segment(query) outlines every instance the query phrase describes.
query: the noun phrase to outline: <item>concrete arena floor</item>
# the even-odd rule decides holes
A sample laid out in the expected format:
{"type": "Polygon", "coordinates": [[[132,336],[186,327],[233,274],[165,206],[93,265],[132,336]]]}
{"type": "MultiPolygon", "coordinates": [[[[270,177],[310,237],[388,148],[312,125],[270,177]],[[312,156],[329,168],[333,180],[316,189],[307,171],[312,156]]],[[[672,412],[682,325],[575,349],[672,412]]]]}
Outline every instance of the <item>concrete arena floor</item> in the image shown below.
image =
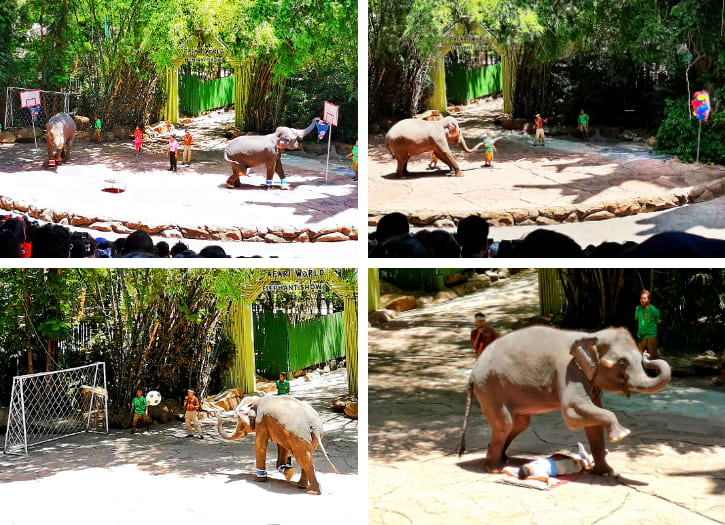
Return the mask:
{"type": "MultiPolygon", "coordinates": [[[[32,144],[0,144],[0,208],[22,212],[31,208],[30,214],[41,220],[71,224],[71,228],[91,227],[99,237],[106,233],[126,234],[135,229],[143,229],[160,236],[194,239],[232,241],[237,237],[270,243],[307,235],[311,239],[329,234],[337,241],[357,238],[357,184],[351,180],[353,173],[349,160],[333,152],[330,159],[327,185],[325,181],[326,157],[300,152],[285,152],[283,160],[291,190],[280,191],[278,179],[273,189],[264,190],[264,169],[255,168],[249,177],[242,178],[243,188],[228,189],[223,185],[231,171],[223,156],[223,149],[228,140],[201,129],[197,132],[193,126],[210,125],[201,121],[190,126],[201,142],[193,149],[191,166],[179,165],[177,173],[169,173],[164,139],[148,140],[143,155],[135,156],[131,141],[96,144],[83,141],[77,142],[69,162],[52,171],[46,168],[47,154],[45,143],[39,142],[37,152],[32,144]],[[105,193],[110,178],[126,190],[122,193],[105,193]]],[[[356,243],[347,243],[351,253],[356,243]]],[[[254,251],[264,252],[263,244],[254,251]]]]}
{"type": "MultiPolygon", "coordinates": [[[[331,398],[348,393],[346,369],[339,369],[329,374],[312,376],[310,383],[301,378],[290,381],[292,395],[311,403],[321,415],[325,430],[324,445],[339,474],[333,473],[319,450],[315,454],[315,464],[322,491],[320,496],[309,495],[285,481],[283,475],[269,469],[276,459],[276,448],[271,442],[268,448],[268,469],[271,480],[266,483],[254,482],[254,440],[252,436],[233,442],[219,439],[215,418],[201,420],[205,440],[186,439],[183,422],[151,426],[149,431],[131,435],[125,430],[113,430],[108,434],[83,434],[31,448],[29,457],[0,455],[0,500],[3,504],[0,521],[5,525],[52,523],[61,525],[94,522],[110,525],[136,523],[225,523],[229,521],[259,524],[312,524],[331,523],[350,512],[350,498],[363,490],[358,471],[358,422],[329,409],[331,398]]],[[[293,480],[297,480],[300,472],[297,462],[292,460],[297,473],[293,480]]]]}
{"type": "MultiPolygon", "coordinates": [[[[538,314],[538,289],[535,271],[495,283],[491,288],[447,302],[402,313],[381,328],[369,328],[369,367],[368,482],[369,523],[385,525],[459,523],[560,523],[614,525],[637,523],[668,525],[725,523],[725,389],[712,387],[708,378],[674,379],[664,391],[650,396],[634,394],[630,399],[605,393],[604,406],[614,411],[621,423],[632,430],[632,435],[617,444],[608,443],[608,461],[620,475],[611,479],[588,474],[547,492],[497,483],[504,476],[484,473],[484,461],[490,430],[475,400],[467,436],[467,451],[460,459],[456,453],[465,409],[465,385],[475,359],[468,340],[474,312],[485,310],[490,326],[505,334],[516,320],[538,314]]],[[[576,450],[577,441],[588,445],[583,431],[568,431],[558,412],[533,416],[530,428],[516,438],[508,451],[513,460],[523,461],[576,450]]]]}

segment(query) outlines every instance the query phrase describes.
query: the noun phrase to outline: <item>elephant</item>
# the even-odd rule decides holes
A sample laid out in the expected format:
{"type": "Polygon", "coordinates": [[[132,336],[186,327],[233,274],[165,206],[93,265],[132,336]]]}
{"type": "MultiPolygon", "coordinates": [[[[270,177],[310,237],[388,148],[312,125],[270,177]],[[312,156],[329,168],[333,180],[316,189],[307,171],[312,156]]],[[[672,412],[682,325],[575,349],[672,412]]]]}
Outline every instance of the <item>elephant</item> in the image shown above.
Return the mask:
{"type": "Polygon", "coordinates": [[[386,145],[397,161],[396,176],[401,178],[409,174],[407,168],[407,162],[412,156],[428,152],[433,152],[435,156],[446,164],[453,170],[456,177],[461,177],[462,173],[449,148],[449,144],[459,144],[467,152],[473,152],[482,147],[484,143],[479,143],[473,149],[469,149],[460,130],[458,122],[454,117],[449,116],[440,120],[430,121],[414,118],[401,120],[391,127],[386,136],[386,145]]]}
{"type": "Polygon", "coordinates": [[[281,161],[281,155],[284,150],[299,149],[299,141],[307,135],[314,129],[319,118],[315,117],[310,125],[304,129],[298,129],[286,127],[277,127],[274,133],[263,135],[252,135],[236,137],[228,143],[224,151],[224,159],[230,162],[233,174],[226,181],[226,188],[242,187],[238,177],[248,175],[248,169],[262,164],[266,166],[267,173],[266,178],[266,189],[271,186],[275,172],[279,175],[282,189],[288,189],[286,178],[281,161]]]}
{"type": "Polygon", "coordinates": [[[74,119],[66,113],[61,112],[54,115],[48,120],[46,126],[47,130],[47,134],[46,138],[48,150],[48,163],[50,167],[54,167],[63,157],[67,161],[69,158],[70,152],[75,139],[76,127],[74,119]]]}
{"type": "Polygon", "coordinates": [[[266,466],[266,454],[268,439],[277,443],[278,453],[276,466],[289,480],[294,472],[291,467],[291,456],[295,457],[302,470],[297,486],[307,490],[308,494],[320,495],[320,487],[315,473],[313,454],[318,445],[333,471],[338,472],[330,460],[322,443],[323,433],[323,426],[319,415],[309,404],[287,395],[281,396],[246,396],[234,410],[237,420],[236,428],[234,434],[228,434],[223,430],[223,418],[218,419],[218,430],[222,439],[235,440],[245,436],[249,433],[256,432],[255,444],[256,472],[255,480],[262,482],[267,481],[266,466]]]}
{"type": "Polygon", "coordinates": [[[631,391],[653,395],[666,387],[671,377],[670,367],[663,359],[649,360],[647,354],[642,355],[628,330],[624,328],[608,328],[592,333],[563,330],[545,326],[533,326],[511,332],[490,344],[476,362],[469,377],[466,409],[458,456],[465,452],[465,435],[471,411],[472,397],[475,393],[483,414],[491,426],[492,436],[488,446],[485,467],[488,472],[500,472],[506,459],[506,451],[512,440],[529,426],[530,416],[560,409],[565,423],[571,430],[584,428],[594,459],[593,473],[613,476],[614,471],[606,462],[604,431],[608,433],[611,442],[618,442],[629,435],[630,431],[619,423],[614,413],[601,407],[601,390],[630,396],[631,391]],[[654,376],[650,377],[645,369],[652,369],[654,376]]]}

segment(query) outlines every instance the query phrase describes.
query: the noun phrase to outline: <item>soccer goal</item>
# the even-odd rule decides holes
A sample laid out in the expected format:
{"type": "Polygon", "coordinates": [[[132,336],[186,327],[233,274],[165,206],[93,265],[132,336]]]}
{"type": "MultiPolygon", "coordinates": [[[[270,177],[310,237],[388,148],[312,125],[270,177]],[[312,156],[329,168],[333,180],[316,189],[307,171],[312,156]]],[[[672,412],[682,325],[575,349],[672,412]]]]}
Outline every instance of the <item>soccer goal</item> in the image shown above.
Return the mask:
{"type": "Polygon", "coordinates": [[[108,417],[105,363],[100,362],[90,365],[50,372],[32,374],[14,377],[13,381],[4,449],[4,454],[28,454],[28,448],[35,445],[85,432],[99,432],[108,433],[108,417]]]}

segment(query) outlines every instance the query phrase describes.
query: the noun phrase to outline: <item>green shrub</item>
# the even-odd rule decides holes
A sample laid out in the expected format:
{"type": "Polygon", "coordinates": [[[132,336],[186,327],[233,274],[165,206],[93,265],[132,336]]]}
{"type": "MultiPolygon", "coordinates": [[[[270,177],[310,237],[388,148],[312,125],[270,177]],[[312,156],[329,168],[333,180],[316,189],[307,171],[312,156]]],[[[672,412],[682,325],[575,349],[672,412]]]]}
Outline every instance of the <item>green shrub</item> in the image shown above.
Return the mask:
{"type": "MultiPolygon", "coordinates": [[[[666,103],[665,116],[659,127],[657,134],[657,144],[656,148],[659,153],[665,153],[677,155],[683,162],[694,162],[696,158],[697,141],[699,122],[694,117],[690,120],[690,113],[686,109],[685,101],[681,99],[674,100],[668,99],[666,103]]],[[[708,122],[702,122],[700,145],[700,161],[710,163],[725,164],[725,115],[721,112],[711,113],[708,122]]]]}

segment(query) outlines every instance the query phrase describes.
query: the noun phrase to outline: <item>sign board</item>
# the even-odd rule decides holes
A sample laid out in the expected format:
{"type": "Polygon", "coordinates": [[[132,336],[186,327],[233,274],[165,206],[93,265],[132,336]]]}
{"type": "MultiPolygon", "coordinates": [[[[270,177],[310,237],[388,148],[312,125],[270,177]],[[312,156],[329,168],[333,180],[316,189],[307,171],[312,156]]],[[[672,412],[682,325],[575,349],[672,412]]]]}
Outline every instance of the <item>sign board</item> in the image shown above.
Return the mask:
{"type": "Polygon", "coordinates": [[[312,282],[302,283],[298,282],[286,283],[278,283],[265,285],[263,288],[264,291],[272,291],[291,292],[304,290],[311,291],[324,291],[326,287],[325,283],[317,281],[312,282]]]}
{"type": "Polygon", "coordinates": [[[19,93],[20,99],[21,107],[26,108],[37,106],[41,106],[41,101],[40,90],[35,90],[31,91],[24,91],[19,93]]]}
{"type": "Polygon", "coordinates": [[[30,106],[31,117],[33,121],[36,121],[40,113],[40,106],[32,106],[31,108],[30,106]]]}
{"type": "Polygon", "coordinates": [[[337,126],[338,122],[339,106],[332,104],[326,101],[324,103],[323,115],[322,119],[334,126],[337,126]]]}
{"type": "Polygon", "coordinates": [[[286,280],[312,279],[312,280],[324,278],[326,274],[329,270],[325,269],[283,269],[281,270],[264,270],[263,273],[273,281],[286,280]]]}

